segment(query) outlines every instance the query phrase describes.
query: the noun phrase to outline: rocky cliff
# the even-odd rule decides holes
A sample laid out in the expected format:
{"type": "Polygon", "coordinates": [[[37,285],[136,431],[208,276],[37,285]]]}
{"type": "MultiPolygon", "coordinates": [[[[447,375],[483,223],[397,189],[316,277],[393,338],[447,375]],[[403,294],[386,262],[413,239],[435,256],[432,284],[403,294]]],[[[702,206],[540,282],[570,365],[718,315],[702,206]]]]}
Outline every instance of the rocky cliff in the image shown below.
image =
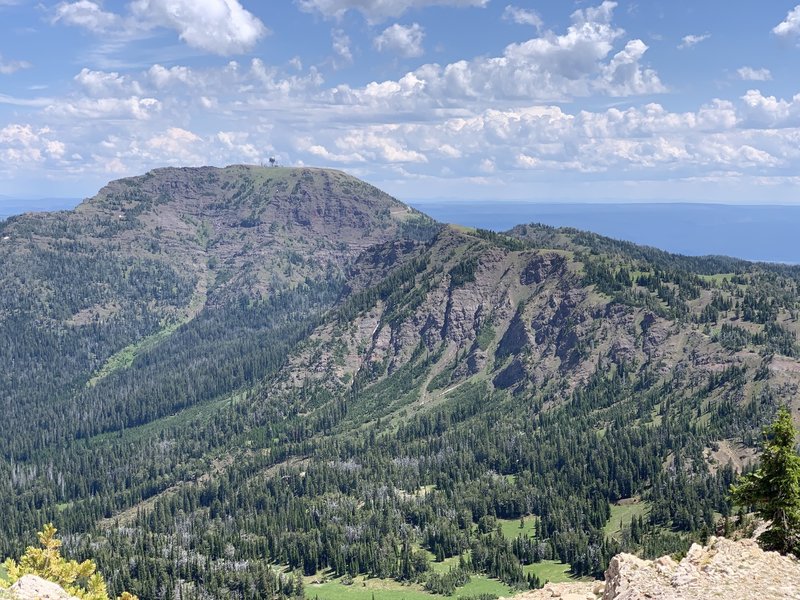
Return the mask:
{"type": "Polygon", "coordinates": [[[712,537],[704,548],[695,543],[684,558],[678,563],[668,555],[648,562],[630,554],[619,554],[613,558],[605,575],[605,581],[555,584],[548,584],[542,589],[515,596],[514,600],[542,600],[556,598],[563,600],[678,600],[694,600],[710,598],[723,598],[727,600],[795,600],[800,598],[800,562],[796,558],[764,551],[752,540],[733,541],[723,538],[712,537]]]}

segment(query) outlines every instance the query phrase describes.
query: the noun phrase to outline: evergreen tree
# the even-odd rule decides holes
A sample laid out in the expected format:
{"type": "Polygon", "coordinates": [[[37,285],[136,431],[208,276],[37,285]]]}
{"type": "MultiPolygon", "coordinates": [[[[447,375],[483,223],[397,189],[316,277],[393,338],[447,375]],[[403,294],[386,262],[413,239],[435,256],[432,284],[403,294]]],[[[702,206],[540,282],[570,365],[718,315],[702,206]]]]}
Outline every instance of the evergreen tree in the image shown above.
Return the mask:
{"type": "Polygon", "coordinates": [[[732,500],[736,503],[753,506],[760,517],[771,521],[768,529],[758,538],[764,548],[785,553],[792,553],[800,555],[800,458],[795,450],[796,431],[790,413],[784,406],[779,411],[777,419],[774,424],[765,429],[765,438],[760,466],[757,470],[742,477],[739,482],[731,487],[732,500]]]}

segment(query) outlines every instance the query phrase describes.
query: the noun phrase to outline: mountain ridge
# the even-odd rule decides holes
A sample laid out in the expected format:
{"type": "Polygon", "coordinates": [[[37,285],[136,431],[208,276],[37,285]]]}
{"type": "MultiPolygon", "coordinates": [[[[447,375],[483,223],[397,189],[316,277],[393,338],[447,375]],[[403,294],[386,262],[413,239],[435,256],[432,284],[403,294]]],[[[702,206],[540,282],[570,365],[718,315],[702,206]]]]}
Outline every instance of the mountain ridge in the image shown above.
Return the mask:
{"type": "Polygon", "coordinates": [[[0,260],[0,353],[18,370],[1,373],[0,401],[16,427],[0,444],[0,500],[6,508],[0,554],[17,554],[23,540],[42,520],[55,520],[69,535],[71,553],[96,555],[114,590],[129,589],[144,599],[160,597],[164,580],[177,595],[254,598],[289,585],[348,575],[406,582],[419,592],[453,593],[465,574],[503,591],[536,583],[543,560],[557,561],[575,576],[597,575],[622,548],[650,555],[682,549],[732,511],[725,494],[739,462],[780,403],[798,404],[798,269],[726,259],[682,257],[574,230],[527,224],[504,234],[438,223],[339,171],[240,167],[163,170],[113,183],[70,215],[16,217],[0,225],[0,260]],[[630,502],[643,509],[611,535],[603,529],[630,502]],[[301,572],[289,578],[272,571],[275,564],[301,572]],[[444,579],[438,565],[450,565],[460,578],[444,579]],[[169,548],[169,555],[144,553],[142,548],[169,548]],[[135,564],[129,576],[114,565],[135,564]]]}

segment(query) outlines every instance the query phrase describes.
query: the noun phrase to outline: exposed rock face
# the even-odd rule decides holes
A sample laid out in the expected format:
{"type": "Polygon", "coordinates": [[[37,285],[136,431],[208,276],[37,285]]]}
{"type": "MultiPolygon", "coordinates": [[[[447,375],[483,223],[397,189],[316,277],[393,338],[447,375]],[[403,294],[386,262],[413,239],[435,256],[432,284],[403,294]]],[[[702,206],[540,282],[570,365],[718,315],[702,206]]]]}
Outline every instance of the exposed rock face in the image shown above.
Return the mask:
{"type": "Polygon", "coordinates": [[[733,541],[723,538],[712,537],[704,548],[694,543],[686,556],[679,563],[667,556],[651,561],[643,560],[629,554],[619,554],[613,558],[605,575],[605,582],[584,583],[548,584],[542,589],[515,596],[515,600],[542,600],[554,598],[565,600],[679,600],[697,600],[715,598],[730,600],[800,600],[800,561],[793,557],[783,556],[775,552],[765,552],[752,540],[733,541]]]}
{"type": "Polygon", "coordinates": [[[525,267],[520,276],[520,282],[524,285],[538,284],[547,278],[556,275],[563,275],[567,269],[567,261],[562,255],[548,253],[538,255],[531,260],[525,267]]]}
{"type": "Polygon", "coordinates": [[[707,547],[693,545],[684,559],[677,563],[668,557],[663,557],[653,561],[643,561],[631,555],[621,554],[613,558],[606,575],[606,586],[602,600],[630,600],[649,599],[678,600],[717,597],[732,600],[760,598],[778,600],[800,599],[800,562],[793,558],[761,550],[754,540],[731,541],[724,538],[711,538],[707,547]]]}
{"type": "Polygon", "coordinates": [[[7,592],[9,599],[20,600],[79,600],[70,595],[62,588],[56,584],[34,575],[25,575],[12,585],[7,592]]]}

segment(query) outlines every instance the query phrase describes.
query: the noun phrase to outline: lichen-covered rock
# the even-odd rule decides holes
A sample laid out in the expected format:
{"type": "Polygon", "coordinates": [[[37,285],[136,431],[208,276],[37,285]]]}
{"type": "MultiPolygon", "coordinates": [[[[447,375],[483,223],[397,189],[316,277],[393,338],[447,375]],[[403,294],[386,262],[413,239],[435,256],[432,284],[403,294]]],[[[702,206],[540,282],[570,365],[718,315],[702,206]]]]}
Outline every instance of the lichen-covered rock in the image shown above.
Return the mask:
{"type": "Polygon", "coordinates": [[[24,575],[7,590],[8,598],[15,600],[79,600],[69,594],[57,584],[34,575],[24,575]]]}

